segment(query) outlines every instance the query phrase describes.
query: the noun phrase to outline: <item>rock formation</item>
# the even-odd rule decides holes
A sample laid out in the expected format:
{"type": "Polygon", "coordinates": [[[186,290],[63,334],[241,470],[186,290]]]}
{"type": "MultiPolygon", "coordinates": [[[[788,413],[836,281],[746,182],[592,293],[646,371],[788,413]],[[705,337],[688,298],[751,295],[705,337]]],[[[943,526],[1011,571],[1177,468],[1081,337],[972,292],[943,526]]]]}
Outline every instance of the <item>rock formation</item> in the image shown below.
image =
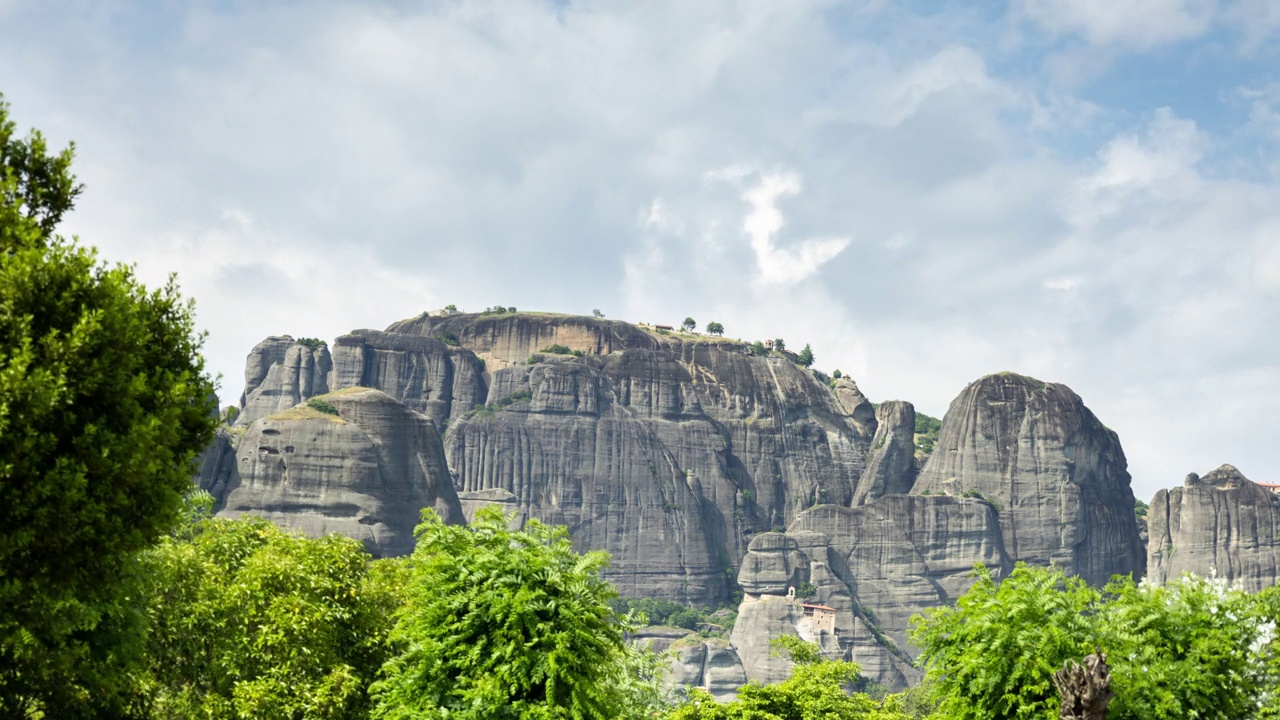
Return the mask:
{"type": "Polygon", "coordinates": [[[215,496],[220,502],[219,514],[230,518],[252,513],[314,537],[333,531],[362,541],[374,555],[392,556],[410,553],[414,543],[413,532],[423,507],[433,507],[447,522],[462,523],[463,514],[450,479],[437,431],[431,421],[378,390],[355,388],[320,397],[338,411],[336,415],[303,405],[256,420],[241,437],[231,473],[215,496]]]}
{"type": "Polygon", "coordinates": [[[328,376],[333,367],[329,351],[325,345],[303,345],[290,336],[268,337],[251,350],[246,363],[245,388],[240,400],[240,411],[234,422],[235,426],[246,427],[259,418],[286,410],[309,398],[329,392],[328,376]]]}
{"type": "Polygon", "coordinates": [[[1143,575],[1145,556],[1133,511],[1134,503],[1125,457],[1116,434],[1104,426],[1068,387],[1009,373],[986,376],[968,386],[951,405],[943,421],[937,444],[911,492],[977,497],[989,501],[998,512],[1005,551],[1014,560],[1043,566],[1051,563],[1101,586],[1114,574],[1143,575]]]}
{"type": "Polygon", "coordinates": [[[885,495],[909,493],[914,484],[917,473],[914,436],[915,430],[915,410],[911,403],[900,401],[888,401],[880,405],[875,412],[875,434],[867,461],[866,468],[854,494],[853,505],[860,505],[885,495]]]}
{"type": "Polygon", "coordinates": [[[1280,496],[1251,481],[1231,465],[1224,465],[1201,477],[1193,473],[1188,475],[1182,487],[1158,491],[1151,503],[1148,515],[1150,530],[1148,550],[1148,572],[1152,580],[1163,583],[1189,572],[1204,576],[1214,574],[1254,592],[1275,585],[1280,578],[1280,496]]]}
{"type": "Polygon", "coordinates": [[[769,682],[786,677],[790,661],[769,656],[769,640],[786,632],[816,641],[828,656],[857,660],[868,678],[889,688],[901,687],[919,678],[907,637],[908,619],[925,609],[953,601],[971,585],[970,569],[980,561],[1002,575],[1017,561],[1057,565],[1099,584],[1115,573],[1141,573],[1146,559],[1139,539],[1125,459],[1118,441],[1067,387],[1010,374],[991,375],[973,383],[952,403],[924,468],[918,470],[915,409],[905,401],[873,406],[848,377],[831,382],[779,353],[756,355],[746,343],[591,318],[534,313],[424,316],[342,336],[329,349],[284,337],[265,340],[249,356],[241,416],[202,458],[200,483],[214,494],[223,515],[259,514],[313,534],[331,530],[358,537],[383,556],[409,552],[419,508],[432,506],[452,521],[462,521],[484,505],[500,505],[519,524],[530,518],[567,526],[579,549],[606,549],[614,559],[606,574],[622,594],[714,606],[729,600],[736,584],[745,592],[730,642],[677,638],[677,676],[725,697],[746,678],[769,682]],[[789,587],[803,587],[834,613],[834,631],[819,631],[803,606],[786,600],[789,587]],[[336,417],[305,404],[316,395],[335,407],[336,417]]]}

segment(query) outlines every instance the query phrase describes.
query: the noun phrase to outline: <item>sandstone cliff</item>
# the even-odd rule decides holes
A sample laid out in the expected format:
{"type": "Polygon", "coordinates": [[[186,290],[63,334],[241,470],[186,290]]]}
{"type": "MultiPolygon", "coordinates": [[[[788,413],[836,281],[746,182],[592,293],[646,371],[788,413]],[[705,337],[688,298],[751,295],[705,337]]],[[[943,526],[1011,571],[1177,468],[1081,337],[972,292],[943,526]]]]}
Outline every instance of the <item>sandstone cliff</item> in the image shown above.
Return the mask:
{"type": "Polygon", "coordinates": [[[1134,514],[1134,500],[1125,458],[1116,434],[1104,426],[1068,387],[1009,373],[987,376],[969,385],[951,405],[943,421],[936,446],[911,493],[979,497],[989,502],[998,511],[1004,547],[1011,559],[1041,565],[1054,564],[1101,586],[1114,574],[1143,575],[1146,559],[1134,514]]]}
{"type": "Polygon", "coordinates": [[[1148,550],[1148,571],[1152,580],[1164,583],[1188,571],[1205,577],[1214,574],[1254,592],[1275,585],[1280,578],[1280,497],[1252,482],[1231,465],[1224,465],[1202,477],[1191,473],[1182,487],[1158,491],[1151,503],[1148,515],[1150,530],[1148,550]]]}
{"type": "Polygon", "coordinates": [[[302,344],[289,336],[267,338],[252,349],[246,361],[245,388],[240,400],[240,411],[234,424],[243,427],[262,417],[286,410],[309,398],[329,392],[328,376],[332,368],[332,362],[327,345],[302,344]]]}
{"type": "Polygon", "coordinates": [[[220,484],[211,485],[223,516],[256,515],[315,537],[332,531],[363,541],[372,553],[383,557],[411,553],[414,541],[412,532],[424,507],[434,508],[446,521],[460,523],[464,519],[445,462],[439,436],[430,420],[377,390],[359,388],[320,397],[338,411],[333,415],[304,405],[254,421],[245,431],[230,467],[220,484]]]}
{"type": "Polygon", "coordinates": [[[979,561],[1004,574],[1014,562],[1055,563],[1098,584],[1114,573],[1141,573],[1145,562],[1120,443],[1067,387],[1009,374],[987,376],[968,386],[951,405],[922,470],[916,411],[907,401],[872,405],[849,378],[828,381],[778,353],[758,356],[744,343],[591,318],[533,313],[421,317],[342,336],[328,349],[271,337],[249,355],[241,417],[202,458],[201,481],[219,500],[223,514],[257,513],[311,533],[339,531],[362,539],[379,554],[408,553],[419,507],[433,506],[455,522],[497,503],[519,523],[529,518],[566,525],[579,549],[606,549],[614,556],[607,576],[624,595],[661,598],[708,606],[724,603],[738,585],[745,593],[730,642],[680,642],[679,675],[724,695],[743,677],[769,682],[785,677],[789,664],[768,654],[769,640],[786,632],[817,641],[828,656],[855,659],[871,680],[898,688],[919,678],[906,635],[908,618],[924,609],[953,601],[970,586],[969,570],[979,561]],[[800,607],[785,600],[788,587],[813,586],[815,601],[834,608],[836,633],[815,635],[800,607]],[[330,391],[337,417],[307,408],[306,399],[330,391]]]}

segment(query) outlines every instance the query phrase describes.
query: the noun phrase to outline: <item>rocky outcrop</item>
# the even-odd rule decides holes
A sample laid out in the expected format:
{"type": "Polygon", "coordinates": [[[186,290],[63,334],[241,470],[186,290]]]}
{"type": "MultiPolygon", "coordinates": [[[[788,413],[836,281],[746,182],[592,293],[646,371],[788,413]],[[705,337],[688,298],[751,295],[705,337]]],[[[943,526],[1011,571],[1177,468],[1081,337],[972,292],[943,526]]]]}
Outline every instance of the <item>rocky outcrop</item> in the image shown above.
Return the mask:
{"type": "Polygon", "coordinates": [[[855,492],[852,504],[856,506],[872,501],[884,495],[909,493],[914,484],[917,472],[917,464],[915,458],[915,410],[911,403],[900,401],[888,401],[880,405],[876,410],[875,434],[864,472],[855,492]]]}
{"type": "Polygon", "coordinates": [[[431,421],[378,390],[357,388],[322,396],[338,413],[332,415],[304,404],[255,421],[245,432],[236,451],[234,470],[219,500],[219,516],[256,515],[314,537],[333,531],[362,541],[377,556],[404,555],[413,550],[413,532],[423,508],[433,508],[448,522],[461,523],[464,519],[446,465],[438,433],[431,421]]]}
{"type": "Polygon", "coordinates": [[[686,697],[688,688],[698,688],[708,691],[718,700],[725,702],[734,699],[737,689],[747,683],[746,673],[736,652],[729,642],[721,638],[703,638],[693,631],[680,628],[657,626],[642,628],[630,635],[631,642],[658,652],[670,652],[671,663],[667,682],[680,698],[686,697]]]}
{"type": "Polygon", "coordinates": [[[1163,583],[1189,572],[1204,576],[1214,575],[1240,585],[1252,593],[1275,585],[1280,578],[1280,496],[1251,481],[1231,465],[1224,465],[1201,477],[1193,473],[1188,475],[1182,487],[1158,491],[1151,503],[1148,515],[1150,534],[1148,549],[1148,573],[1153,582],[1163,583]]]}
{"type": "Polygon", "coordinates": [[[768,641],[781,634],[793,634],[818,644],[830,656],[854,660],[862,666],[864,676],[888,688],[901,688],[919,679],[919,673],[911,664],[916,652],[907,639],[909,618],[926,609],[952,602],[972,585],[971,570],[978,562],[990,567],[998,578],[1012,567],[1002,545],[998,520],[992,507],[980,500],[934,496],[889,495],[856,509],[824,504],[800,514],[786,533],[765,533],[754,538],[738,579],[745,593],[732,639],[750,679],[771,683],[787,677],[789,662],[770,656],[768,641]],[[808,587],[815,592],[810,601],[835,609],[835,632],[831,637],[812,633],[800,606],[786,600],[788,587],[808,587]]]}
{"type": "Polygon", "coordinates": [[[484,404],[488,392],[484,363],[470,350],[452,346],[434,338],[368,330],[359,330],[335,339],[333,353],[333,370],[331,386],[335,389],[360,386],[379,389],[442,426],[456,420],[479,404],[484,404]]]}
{"type": "Polygon", "coordinates": [[[234,422],[235,426],[246,427],[259,418],[286,410],[305,400],[329,392],[328,376],[333,366],[328,348],[324,345],[303,345],[288,335],[268,338],[251,349],[246,363],[245,388],[240,399],[239,412],[234,422]]]}
{"type": "MultiPolygon", "coordinates": [[[[494,371],[485,408],[451,423],[444,446],[463,495],[498,488],[512,493],[521,515],[568,526],[580,547],[605,548],[614,556],[608,575],[622,593],[714,605],[728,598],[729,581],[752,533],[782,528],[802,510],[821,502],[850,503],[870,440],[825,385],[783,356],[756,357],[741,343],[670,340],[659,335],[631,345],[655,344],[657,348],[625,347],[612,335],[589,346],[598,353],[576,357],[542,354],[531,364],[510,365],[494,371]]],[[[475,333],[456,329],[463,342],[475,333]]]]}
{"type": "Polygon", "coordinates": [[[1101,586],[1114,574],[1142,575],[1146,560],[1133,510],[1134,502],[1125,458],[1116,434],[1104,426],[1069,388],[1006,372],[982,378],[968,386],[952,404],[944,418],[936,446],[911,492],[977,497],[988,500],[998,512],[1004,547],[1011,559],[1041,565],[1053,564],[1101,586]]]}

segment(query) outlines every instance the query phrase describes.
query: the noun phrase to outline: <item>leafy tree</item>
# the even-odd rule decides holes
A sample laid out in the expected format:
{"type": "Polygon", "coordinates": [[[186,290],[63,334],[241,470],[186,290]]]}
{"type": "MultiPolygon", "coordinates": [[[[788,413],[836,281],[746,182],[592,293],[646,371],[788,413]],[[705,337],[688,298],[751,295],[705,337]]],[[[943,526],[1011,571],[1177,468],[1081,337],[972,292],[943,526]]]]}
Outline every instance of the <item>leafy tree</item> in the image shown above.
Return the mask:
{"type": "Polygon", "coordinates": [[[751,347],[752,354],[759,356],[764,356],[768,354],[768,349],[762,341],[756,341],[751,347]]]}
{"type": "Polygon", "coordinates": [[[449,315],[456,314],[460,312],[456,304],[448,304],[443,308],[444,314],[449,315]]]}
{"type": "Polygon", "coordinates": [[[681,326],[685,332],[692,332],[696,328],[697,324],[695,320],[691,317],[686,317],[681,324],[681,326]]]}
{"type": "Polygon", "coordinates": [[[264,520],[201,519],[144,555],[149,634],[146,646],[153,718],[229,720],[248,717],[329,720],[367,718],[370,708],[368,688],[391,651],[388,637],[402,596],[405,572],[400,560],[372,561],[358,541],[333,535],[313,540],[283,531],[264,520]]]}
{"type": "Polygon", "coordinates": [[[814,355],[809,344],[806,344],[798,355],[797,360],[800,365],[807,368],[811,366],[814,362],[814,355]]]}
{"type": "Polygon", "coordinates": [[[781,338],[775,338],[773,345],[773,350],[780,352],[784,352],[786,348],[784,340],[781,338]]]}
{"type": "Polygon", "coordinates": [[[721,323],[714,321],[707,323],[706,330],[709,335],[722,336],[724,332],[724,327],[721,323]]]}
{"type": "Polygon", "coordinates": [[[843,377],[843,374],[841,370],[837,368],[837,369],[833,370],[832,375],[832,379],[839,379],[843,377]]]}
{"type": "Polygon", "coordinates": [[[1263,638],[1266,616],[1248,595],[1216,581],[1189,576],[1165,586],[1135,585],[1131,579],[1117,577],[1101,592],[1052,568],[1033,568],[1021,564],[998,586],[987,570],[978,568],[978,582],[953,607],[930,610],[912,629],[913,640],[918,644],[941,712],[948,718],[1057,718],[1060,703],[1050,678],[1068,659],[1079,661],[1098,647],[1107,654],[1115,696],[1107,716],[1123,720],[1180,717],[1232,719],[1250,717],[1259,699],[1270,692],[1260,679],[1258,655],[1250,650],[1263,638]]]}
{"type": "Polygon", "coordinates": [[[213,385],[205,373],[191,304],[183,300],[173,279],[160,290],[148,291],[128,266],[103,266],[92,250],[53,234],[59,221],[81,191],[70,171],[72,147],[50,157],[43,138],[35,131],[25,140],[15,139],[7,105],[0,101],[0,364],[0,638],[0,715],[10,717],[36,713],[63,718],[106,713],[123,688],[112,675],[127,654],[135,624],[124,604],[137,552],[153,543],[177,521],[190,483],[192,459],[211,442],[218,417],[213,385]]]}
{"type": "Polygon", "coordinates": [[[610,718],[622,715],[626,701],[621,687],[626,653],[621,625],[607,603],[616,593],[600,576],[609,555],[599,551],[580,555],[573,551],[566,529],[530,521],[522,532],[509,529],[508,520],[497,508],[484,508],[467,527],[447,526],[430,510],[417,530],[418,543],[410,560],[406,602],[392,636],[405,649],[385,665],[384,678],[374,687],[378,702],[374,717],[396,719],[433,717],[470,718],[610,718]]]}
{"type": "Polygon", "coordinates": [[[598,318],[596,319],[601,319],[605,317],[604,313],[598,309],[593,309],[592,312],[593,317],[598,318]]]}

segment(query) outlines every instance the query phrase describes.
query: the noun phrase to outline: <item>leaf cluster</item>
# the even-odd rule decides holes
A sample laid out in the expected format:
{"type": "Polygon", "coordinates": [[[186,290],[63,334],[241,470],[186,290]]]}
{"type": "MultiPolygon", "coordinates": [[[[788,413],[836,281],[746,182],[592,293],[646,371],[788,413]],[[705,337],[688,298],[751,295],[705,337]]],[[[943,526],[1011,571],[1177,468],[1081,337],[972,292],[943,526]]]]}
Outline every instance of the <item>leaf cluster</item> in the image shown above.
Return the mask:
{"type": "Polygon", "coordinates": [[[609,561],[606,552],[575,553],[565,529],[530,521],[523,531],[509,530],[508,519],[497,508],[483,508],[469,527],[448,526],[427,510],[417,531],[418,543],[410,559],[407,597],[392,637],[406,649],[388,663],[375,690],[378,701],[374,716],[396,720],[412,718],[607,718],[619,716],[626,705],[618,681],[626,654],[621,625],[607,603],[616,593],[599,575],[609,561]]]}

